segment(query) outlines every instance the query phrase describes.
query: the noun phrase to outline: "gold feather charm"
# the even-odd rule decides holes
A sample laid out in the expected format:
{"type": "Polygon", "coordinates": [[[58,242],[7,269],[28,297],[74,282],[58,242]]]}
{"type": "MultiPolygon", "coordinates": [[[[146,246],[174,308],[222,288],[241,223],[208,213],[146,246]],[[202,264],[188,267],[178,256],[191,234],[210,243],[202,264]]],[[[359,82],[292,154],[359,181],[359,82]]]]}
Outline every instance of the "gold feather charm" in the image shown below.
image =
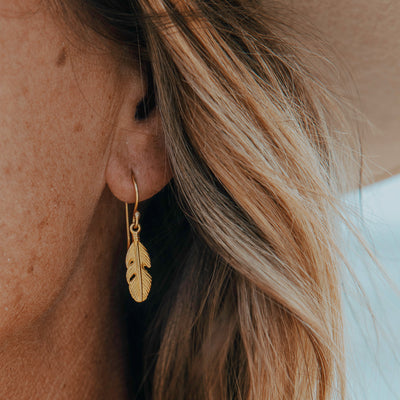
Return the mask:
{"type": "Polygon", "coordinates": [[[132,242],[126,254],[126,265],[127,269],[126,274],[126,278],[129,285],[129,290],[132,297],[136,302],[142,302],[148,298],[151,286],[152,278],[146,268],[151,268],[151,264],[149,255],[146,249],[142,244],[139,237],[140,224],[136,230],[134,228],[134,223],[130,227],[130,231],[132,234],[132,242]]]}
{"type": "Polygon", "coordinates": [[[125,261],[127,270],[126,273],[126,279],[129,286],[129,290],[132,297],[136,302],[142,302],[146,300],[149,294],[151,288],[152,278],[147,269],[151,268],[151,264],[149,255],[146,249],[140,241],[139,233],[141,229],[139,222],[140,213],[137,211],[139,199],[137,186],[132,172],[132,179],[135,189],[135,203],[132,224],[129,224],[129,211],[128,204],[125,203],[126,224],[127,234],[127,246],[128,248],[125,261]]]}

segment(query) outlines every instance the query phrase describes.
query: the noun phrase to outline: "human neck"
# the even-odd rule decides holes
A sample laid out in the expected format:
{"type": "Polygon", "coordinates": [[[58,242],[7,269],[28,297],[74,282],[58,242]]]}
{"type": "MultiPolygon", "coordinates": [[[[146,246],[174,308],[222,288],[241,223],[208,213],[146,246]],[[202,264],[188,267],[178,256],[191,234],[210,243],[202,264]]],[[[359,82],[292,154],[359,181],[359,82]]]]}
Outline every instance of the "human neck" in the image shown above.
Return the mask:
{"type": "Polygon", "coordinates": [[[115,211],[114,202],[108,198],[96,213],[96,224],[91,224],[88,231],[87,238],[74,265],[74,271],[64,289],[51,308],[34,323],[15,334],[9,335],[0,345],[0,399],[61,399],[78,400],[99,398],[106,399],[127,399],[126,385],[124,373],[125,367],[123,333],[119,321],[118,303],[112,289],[115,285],[113,277],[117,271],[112,268],[115,249],[110,249],[110,243],[116,243],[115,239],[121,227],[110,210],[115,211]]]}

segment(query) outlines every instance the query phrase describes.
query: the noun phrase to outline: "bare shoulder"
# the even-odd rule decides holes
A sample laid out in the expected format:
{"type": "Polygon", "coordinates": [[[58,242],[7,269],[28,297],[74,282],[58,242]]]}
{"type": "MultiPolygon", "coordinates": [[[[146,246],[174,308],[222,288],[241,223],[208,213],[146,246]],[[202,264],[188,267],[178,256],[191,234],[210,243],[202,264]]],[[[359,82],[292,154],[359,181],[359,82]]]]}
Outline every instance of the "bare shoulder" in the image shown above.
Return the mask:
{"type": "Polygon", "coordinates": [[[304,0],[300,1],[292,0],[280,0],[300,14],[308,18],[320,31],[327,40],[343,58],[351,71],[359,92],[362,110],[375,127],[375,134],[365,134],[364,141],[364,150],[375,179],[381,179],[400,172],[400,14],[400,2],[396,0],[304,0]]]}

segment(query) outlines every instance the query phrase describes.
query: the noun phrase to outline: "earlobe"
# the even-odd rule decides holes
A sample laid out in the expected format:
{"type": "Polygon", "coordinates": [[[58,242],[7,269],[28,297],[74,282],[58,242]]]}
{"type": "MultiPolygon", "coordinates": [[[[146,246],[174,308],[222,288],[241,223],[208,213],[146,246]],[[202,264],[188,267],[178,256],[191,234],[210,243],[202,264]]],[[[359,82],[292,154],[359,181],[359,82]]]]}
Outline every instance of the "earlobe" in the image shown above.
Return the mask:
{"type": "Polygon", "coordinates": [[[128,104],[123,103],[118,117],[117,125],[111,146],[110,155],[107,163],[105,179],[113,195],[123,202],[131,203],[135,201],[135,191],[132,182],[132,172],[139,188],[140,202],[149,198],[158,192],[168,183],[172,176],[171,170],[167,158],[164,138],[160,118],[156,108],[146,118],[139,120],[134,117],[132,103],[128,104]],[[129,111],[123,108],[128,107],[129,111]]]}

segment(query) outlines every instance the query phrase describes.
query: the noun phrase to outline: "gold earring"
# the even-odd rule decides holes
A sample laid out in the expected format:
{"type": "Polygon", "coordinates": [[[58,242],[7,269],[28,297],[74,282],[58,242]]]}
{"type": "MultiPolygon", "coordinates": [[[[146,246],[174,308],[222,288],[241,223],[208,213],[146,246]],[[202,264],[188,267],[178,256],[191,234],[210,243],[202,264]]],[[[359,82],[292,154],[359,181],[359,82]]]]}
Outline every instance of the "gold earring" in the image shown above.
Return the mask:
{"type": "Polygon", "coordinates": [[[130,293],[133,299],[137,302],[142,302],[147,299],[151,286],[152,278],[147,269],[151,267],[150,257],[146,249],[140,241],[139,234],[141,227],[139,223],[140,214],[137,210],[138,206],[138,188],[132,171],[131,177],[135,190],[135,202],[133,214],[132,223],[129,225],[129,213],[128,204],[125,203],[126,222],[127,234],[127,248],[128,248],[125,261],[127,269],[126,273],[126,277],[130,293]]]}

